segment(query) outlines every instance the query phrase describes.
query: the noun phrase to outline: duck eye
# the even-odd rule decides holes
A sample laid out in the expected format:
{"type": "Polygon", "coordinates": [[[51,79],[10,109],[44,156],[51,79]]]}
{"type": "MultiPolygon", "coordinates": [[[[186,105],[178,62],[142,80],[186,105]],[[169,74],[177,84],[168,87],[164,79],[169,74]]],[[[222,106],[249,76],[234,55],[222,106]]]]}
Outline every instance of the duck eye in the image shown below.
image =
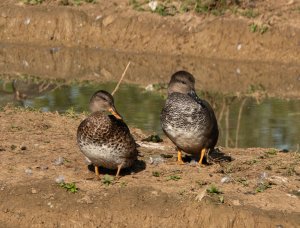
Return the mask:
{"type": "Polygon", "coordinates": [[[186,84],[186,82],[185,81],[181,81],[182,84],[186,84]]]}

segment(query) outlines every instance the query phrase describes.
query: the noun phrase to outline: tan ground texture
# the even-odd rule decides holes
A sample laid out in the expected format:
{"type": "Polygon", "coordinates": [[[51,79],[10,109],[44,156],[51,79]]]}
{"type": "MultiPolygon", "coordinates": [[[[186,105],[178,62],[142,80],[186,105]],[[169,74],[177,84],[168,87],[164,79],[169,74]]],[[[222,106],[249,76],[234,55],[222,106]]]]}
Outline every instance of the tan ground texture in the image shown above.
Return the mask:
{"type": "MultiPolygon", "coordinates": [[[[111,180],[106,174],[114,175],[114,171],[101,170],[102,180],[95,179],[93,172],[89,171],[86,163],[76,144],[76,129],[84,116],[71,115],[63,116],[53,113],[44,113],[7,107],[0,112],[0,227],[219,227],[300,227],[300,187],[299,152],[284,153],[270,148],[255,148],[243,149],[218,147],[219,153],[213,152],[210,157],[211,164],[201,168],[192,162],[177,166],[175,148],[166,138],[160,144],[141,142],[147,135],[136,129],[131,130],[140,147],[139,161],[132,169],[124,170],[119,180],[111,180]],[[66,183],[75,183],[79,191],[71,193],[55,182],[59,176],[63,176],[66,183]],[[214,185],[221,193],[208,193],[214,185]],[[58,162],[62,157],[63,163],[58,162]]],[[[261,1],[242,1],[243,5],[235,11],[231,8],[222,15],[184,13],[163,17],[156,13],[137,11],[127,0],[99,1],[95,4],[85,3],[79,6],[73,5],[63,6],[59,0],[45,0],[42,4],[28,5],[16,0],[2,0],[0,4],[0,33],[1,49],[0,70],[10,78],[20,74],[42,75],[49,79],[80,80],[100,80],[97,75],[99,67],[102,81],[118,80],[128,61],[133,61],[124,82],[133,82],[144,85],[167,81],[171,72],[178,67],[190,70],[195,76],[201,89],[217,91],[220,87],[223,93],[234,93],[245,92],[253,82],[264,85],[268,95],[291,98],[299,98],[300,84],[300,2],[295,0],[261,1]],[[255,17],[242,16],[252,7],[260,14],[255,17]],[[276,78],[271,80],[261,72],[262,65],[266,72],[276,74],[276,78]],[[62,51],[49,53],[49,47],[60,47],[62,51]],[[258,26],[258,31],[250,32],[252,24],[258,26]],[[243,74],[239,77],[234,74],[238,68],[243,74]],[[79,62],[83,70],[75,70],[79,62]],[[195,67],[201,60],[203,67],[195,67]],[[24,68],[24,58],[29,66],[24,68]],[[259,30],[267,26],[265,33],[259,30]],[[158,62],[153,53],[160,56],[158,62]],[[97,50],[103,51],[100,57],[97,50]]]]}
{"type": "Polygon", "coordinates": [[[115,175],[115,171],[101,170],[101,181],[94,178],[94,173],[89,171],[84,158],[76,144],[76,129],[84,116],[62,116],[58,114],[23,110],[8,107],[0,112],[1,145],[0,150],[1,161],[0,186],[0,227],[83,227],[87,226],[96,227],[278,227],[299,227],[300,204],[299,202],[300,154],[295,152],[284,153],[271,149],[252,148],[246,149],[234,149],[218,147],[219,153],[212,153],[210,157],[211,165],[200,167],[191,161],[183,165],[177,165],[175,147],[166,139],[162,143],[140,142],[146,136],[137,129],[132,129],[135,138],[140,145],[139,149],[141,157],[132,169],[122,171],[120,180],[111,180],[103,174],[115,175]],[[71,193],[57,184],[56,179],[62,175],[66,183],[76,183],[77,193],[71,193]],[[216,187],[221,193],[207,193],[212,186],[216,187]],[[60,156],[65,160],[61,163],[57,162],[60,156]],[[223,177],[228,177],[224,183],[220,183],[223,177]]]}

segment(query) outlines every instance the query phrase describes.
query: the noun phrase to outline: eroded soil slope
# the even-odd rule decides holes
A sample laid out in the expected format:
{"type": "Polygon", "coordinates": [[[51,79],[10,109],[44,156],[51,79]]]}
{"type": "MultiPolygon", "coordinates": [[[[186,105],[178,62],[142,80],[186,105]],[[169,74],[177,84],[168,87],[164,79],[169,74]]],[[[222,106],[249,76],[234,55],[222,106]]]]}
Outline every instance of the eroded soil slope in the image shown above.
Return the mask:
{"type": "MultiPolygon", "coordinates": [[[[8,43],[20,43],[53,46],[62,45],[72,47],[77,46],[142,53],[159,53],[171,55],[185,55],[240,60],[251,60],[289,62],[299,63],[300,43],[300,5],[299,1],[280,0],[276,1],[239,1],[246,4],[239,7],[232,6],[216,16],[211,13],[179,12],[172,16],[161,16],[162,12],[154,13],[146,6],[145,11],[138,11],[133,3],[143,1],[98,1],[94,4],[68,5],[61,4],[62,1],[47,0],[40,4],[28,5],[16,0],[8,0],[0,2],[0,41],[8,43]]],[[[180,1],[168,1],[178,5],[180,1]]]]}

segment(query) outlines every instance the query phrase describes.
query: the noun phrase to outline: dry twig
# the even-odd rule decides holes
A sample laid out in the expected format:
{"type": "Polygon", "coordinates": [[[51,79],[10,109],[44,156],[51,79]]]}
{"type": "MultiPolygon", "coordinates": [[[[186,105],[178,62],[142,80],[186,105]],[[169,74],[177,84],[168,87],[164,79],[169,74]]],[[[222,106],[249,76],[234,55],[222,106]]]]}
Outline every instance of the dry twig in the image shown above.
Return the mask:
{"type": "Polygon", "coordinates": [[[120,79],[118,83],[115,88],[111,94],[113,96],[118,89],[124,77],[131,62],[129,61],[120,79]]]}

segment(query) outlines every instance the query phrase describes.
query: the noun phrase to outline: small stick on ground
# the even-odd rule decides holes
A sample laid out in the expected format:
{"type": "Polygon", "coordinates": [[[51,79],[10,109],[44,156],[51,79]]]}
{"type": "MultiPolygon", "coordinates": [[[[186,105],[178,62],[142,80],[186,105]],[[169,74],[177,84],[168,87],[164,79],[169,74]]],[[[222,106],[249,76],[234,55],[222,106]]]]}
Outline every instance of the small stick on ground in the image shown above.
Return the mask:
{"type": "Polygon", "coordinates": [[[113,96],[118,89],[124,77],[131,62],[129,61],[120,79],[118,83],[115,88],[111,94],[113,96]]]}

